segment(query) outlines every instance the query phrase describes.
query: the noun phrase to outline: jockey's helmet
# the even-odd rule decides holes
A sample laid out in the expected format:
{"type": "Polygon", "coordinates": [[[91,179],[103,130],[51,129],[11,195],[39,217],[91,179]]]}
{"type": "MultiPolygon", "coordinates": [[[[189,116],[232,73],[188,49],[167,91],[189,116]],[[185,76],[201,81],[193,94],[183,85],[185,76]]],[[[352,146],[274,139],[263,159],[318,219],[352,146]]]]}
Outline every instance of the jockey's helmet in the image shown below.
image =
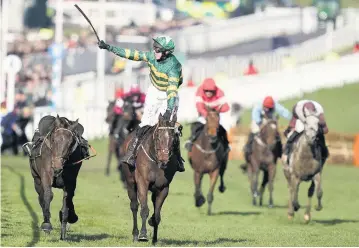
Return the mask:
{"type": "Polygon", "coordinates": [[[217,87],[215,81],[211,78],[206,78],[203,82],[203,90],[206,91],[211,91],[215,92],[217,89],[217,87]]]}
{"type": "Polygon", "coordinates": [[[265,98],[263,102],[263,107],[269,110],[272,109],[274,109],[275,105],[274,99],[270,96],[269,96],[265,97],[265,98]]]}
{"type": "Polygon", "coordinates": [[[167,52],[168,54],[173,53],[175,48],[175,44],[171,37],[167,36],[158,36],[160,37],[153,38],[154,42],[153,46],[155,51],[158,52],[167,52]]]}

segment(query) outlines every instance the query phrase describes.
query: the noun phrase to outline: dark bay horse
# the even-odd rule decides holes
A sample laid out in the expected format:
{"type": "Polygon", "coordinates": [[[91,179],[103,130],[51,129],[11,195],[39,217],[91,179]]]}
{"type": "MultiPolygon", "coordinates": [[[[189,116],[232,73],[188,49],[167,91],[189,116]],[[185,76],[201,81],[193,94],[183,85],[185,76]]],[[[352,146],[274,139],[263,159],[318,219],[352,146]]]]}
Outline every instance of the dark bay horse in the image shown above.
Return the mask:
{"type": "MultiPolygon", "coordinates": [[[[130,206],[133,216],[133,230],[132,232],[134,241],[148,241],[146,225],[146,221],[149,215],[149,209],[147,203],[148,190],[152,192],[151,200],[154,208],[154,213],[147,223],[154,228],[152,242],[153,244],[157,242],[158,228],[161,218],[161,208],[168,194],[170,184],[177,170],[178,162],[174,153],[175,142],[179,142],[176,120],[176,116],[170,121],[164,119],[160,113],[158,124],[152,127],[149,127],[141,143],[138,147],[136,162],[136,168],[130,167],[125,163],[121,164],[126,176],[128,194],[130,201],[130,206]],[[142,220],[142,225],[140,233],[137,225],[138,199],[142,207],[140,213],[142,220]]],[[[127,138],[124,144],[120,147],[126,152],[129,143],[136,133],[132,132],[127,138]]]]}
{"type": "Polygon", "coordinates": [[[210,188],[207,196],[208,206],[208,215],[211,215],[211,207],[213,200],[213,193],[215,185],[220,174],[221,184],[219,187],[219,191],[223,193],[225,189],[223,178],[228,159],[228,153],[225,149],[223,144],[218,134],[219,126],[219,112],[213,109],[207,108],[208,112],[208,116],[206,118],[206,123],[201,133],[194,143],[191,152],[188,153],[189,161],[194,171],[195,193],[195,203],[196,207],[200,207],[206,202],[201,190],[201,182],[204,174],[209,174],[210,180],[210,188]]]}
{"type": "Polygon", "coordinates": [[[301,132],[294,142],[292,152],[289,159],[289,164],[288,166],[286,156],[283,156],[284,170],[284,174],[288,182],[289,194],[288,218],[291,219],[294,217],[294,212],[299,210],[300,206],[298,202],[298,192],[301,181],[309,181],[311,184],[308,190],[308,204],[305,213],[304,218],[307,223],[311,220],[311,200],[315,190],[317,194],[318,204],[315,209],[319,211],[323,208],[321,200],[322,198],[323,192],[321,184],[322,175],[322,170],[324,165],[324,161],[322,156],[321,149],[317,143],[318,135],[319,119],[315,115],[311,115],[306,118],[303,132],[301,132]]]}
{"type": "Polygon", "coordinates": [[[260,132],[254,139],[252,146],[252,152],[249,157],[248,166],[247,170],[252,194],[252,204],[255,205],[257,204],[256,198],[258,197],[258,182],[259,172],[262,171],[263,173],[263,178],[261,186],[259,192],[259,205],[262,206],[263,202],[263,196],[267,182],[269,185],[269,208],[273,207],[273,196],[274,182],[276,171],[276,167],[277,159],[281,157],[282,152],[282,148],[280,142],[277,142],[280,138],[278,130],[277,120],[263,118],[263,122],[260,128],[260,132]]]}
{"type": "MultiPolygon", "coordinates": [[[[78,137],[82,135],[77,133],[78,130],[83,130],[77,119],[75,122],[69,121],[65,118],[57,116],[50,131],[36,142],[33,149],[34,154],[30,159],[30,163],[31,173],[33,177],[36,191],[38,194],[38,200],[43,212],[44,221],[41,226],[42,230],[48,233],[52,231],[52,225],[50,221],[50,204],[53,198],[52,187],[63,189],[63,203],[62,208],[59,214],[61,225],[61,240],[66,239],[66,229],[67,223],[75,223],[79,220],[75,212],[73,201],[74,194],[76,187],[77,177],[82,164],[82,155],[78,137]]],[[[39,128],[42,123],[40,120],[39,128]]]]}
{"type": "Polygon", "coordinates": [[[113,131],[112,130],[114,129],[113,124],[116,117],[116,115],[113,109],[115,105],[115,100],[113,101],[109,101],[108,104],[106,111],[107,115],[105,121],[109,126],[110,128],[109,139],[108,148],[107,165],[106,163],[105,175],[109,176],[110,174],[110,166],[113,154],[115,153],[115,149],[116,147],[115,143],[115,139],[113,135],[113,131]]]}

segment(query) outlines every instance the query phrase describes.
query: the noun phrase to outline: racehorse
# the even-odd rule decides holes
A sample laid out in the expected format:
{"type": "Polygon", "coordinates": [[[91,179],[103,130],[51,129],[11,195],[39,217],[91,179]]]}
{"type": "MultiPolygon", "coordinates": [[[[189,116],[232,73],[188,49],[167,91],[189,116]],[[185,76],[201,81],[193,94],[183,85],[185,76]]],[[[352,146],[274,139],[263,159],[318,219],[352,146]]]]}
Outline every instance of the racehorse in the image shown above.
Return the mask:
{"type": "MultiPolygon", "coordinates": [[[[178,128],[176,124],[177,117],[174,115],[171,121],[166,120],[160,113],[158,124],[152,127],[148,126],[141,143],[138,147],[136,162],[136,168],[130,167],[125,163],[121,165],[125,174],[126,178],[128,195],[130,200],[130,206],[133,216],[133,229],[132,233],[134,241],[148,241],[147,235],[146,222],[149,215],[149,209],[147,203],[148,190],[152,192],[151,198],[154,208],[154,213],[147,223],[154,228],[152,241],[153,245],[157,242],[158,228],[161,218],[161,208],[168,194],[170,184],[177,170],[178,162],[174,152],[175,142],[179,142],[178,134],[176,134],[178,128]],[[140,201],[141,207],[141,211],[142,225],[140,233],[137,224],[138,200],[140,201]]],[[[132,132],[126,139],[125,143],[121,146],[124,152],[127,150],[129,142],[135,137],[135,132],[132,132]]]]}
{"type": "MultiPolygon", "coordinates": [[[[52,126],[46,134],[35,141],[33,149],[34,157],[30,156],[30,165],[31,171],[34,181],[35,189],[38,194],[38,200],[43,212],[44,221],[41,226],[42,230],[47,233],[51,233],[52,227],[50,220],[50,204],[53,198],[52,187],[63,189],[63,204],[59,214],[61,225],[61,240],[66,239],[66,229],[67,223],[75,223],[79,220],[75,212],[73,201],[74,194],[76,187],[77,177],[82,164],[82,156],[80,142],[78,137],[82,135],[83,127],[78,122],[78,118],[75,122],[69,121],[66,118],[57,116],[53,122],[52,126]]],[[[42,121],[45,117],[39,123],[40,134],[42,132],[42,121]]]]}
{"type": "Polygon", "coordinates": [[[263,196],[267,182],[269,185],[269,207],[272,208],[273,206],[273,196],[274,180],[276,172],[276,167],[277,159],[281,157],[282,152],[282,148],[280,142],[277,142],[280,138],[278,130],[277,120],[263,118],[263,122],[260,128],[259,134],[254,138],[254,142],[252,144],[252,152],[248,158],[248,171],[247,169],[252,195],[252,204],[255,205],[257,204],[258,190],[258,182],[259,172],[263,170],[263,178],[261,186],[259,192],[259,205],[262,206],[263,202],[263,196]]]}
{"type": "Polygon", "coordinates": [[[318,204],[315,209],[319,211],[323,208],[321,200],[322,198],[323,192],[321,184],[322,171],[324,164],[320,146],[318,144],[319,118],[313,115],[308,115],[304,124],[304,131],[300,133],[294,142],[291,154],[289,157],[289,166],[286,159],[283,159],[284,167],[284,174],[288,182],[289,194],[290,196],[288,210],[288,218],[291,219],[294,217],[294,212],[299,210],[300,206],[298,202],[298,192],[301,181],[311,181],[311,184],[308,190],[308,204],[305,213],[304,218],[306,222],[309,222],[311,218],[311,200],[315,190],[317,194],[318,204]]]}
{"type": "Polygon", "coordinates": [[[219,126],[219,112],[213,109],[207,107],[208,115],[206,118],[206,123],[203,128],[203,129],[194,143],[192,150],[188,153],[189,161],[194,171],[195,193],[195,203],[196,207],[200,207],[206,202],[201,190],[201,182],[204,174],[209,174],[210,180],[210,188],[207,196],[208,204],[208,215],[211,215],[211,208],[213,200],[213,193],[215,185],[219,175],[220,175],[221,185],[219,186],[219,190],[222,194],[225,190],[223,178],[228,159],[228,154],[218,134],[219,126]]]}

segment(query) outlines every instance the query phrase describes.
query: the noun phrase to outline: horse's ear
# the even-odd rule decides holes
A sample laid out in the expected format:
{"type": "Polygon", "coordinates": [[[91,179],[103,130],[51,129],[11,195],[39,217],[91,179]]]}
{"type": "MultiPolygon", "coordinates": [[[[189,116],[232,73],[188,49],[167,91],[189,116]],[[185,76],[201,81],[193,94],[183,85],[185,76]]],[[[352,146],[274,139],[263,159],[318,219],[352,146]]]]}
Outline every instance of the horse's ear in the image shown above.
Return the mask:
{"type": "Polygon", "coordinates": [[[159,115],[159,119],[160,121],[163,120],[163,116],[161,112],[159,115]]]}
{"type": "Polygon", "coordinates": [[[172,117],[172,121],[176,123],[177,121],[177,114],[173,114],[172,117]]]}
{"type": "Polygon", "coordinates": [[[70,128],[68,129],[73,130],[74,130],[78,124],[79,118],[70,126],[70,128]]]}
{"type": "Polygon", "coordinates": [[[58,126],[62,125],[61,124],[61,120],[58,114],[57,115],[55,121],[55,125],[58,126]]]}

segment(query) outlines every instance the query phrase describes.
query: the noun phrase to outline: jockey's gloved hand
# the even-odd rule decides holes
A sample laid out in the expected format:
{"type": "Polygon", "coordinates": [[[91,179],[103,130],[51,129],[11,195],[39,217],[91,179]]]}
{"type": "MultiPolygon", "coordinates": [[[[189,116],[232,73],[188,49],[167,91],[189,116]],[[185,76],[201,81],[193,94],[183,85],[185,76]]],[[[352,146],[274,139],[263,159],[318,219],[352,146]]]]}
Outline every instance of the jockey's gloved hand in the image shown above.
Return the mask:
{"type": "Polygon", "coordinates": [[[99,43],[98,41],[98,45],[100,49],[104,49],[108,50],[110,46],[111,45],[106,44],[102,39],[99,43]]]}
{"type": "Polygon", "coordinates": [[[170,109],[166,109],[166,111],[163,116],[165,118],[163,119],[169,120],[170,120],[170,119],[172,112],[170,109]]]}

